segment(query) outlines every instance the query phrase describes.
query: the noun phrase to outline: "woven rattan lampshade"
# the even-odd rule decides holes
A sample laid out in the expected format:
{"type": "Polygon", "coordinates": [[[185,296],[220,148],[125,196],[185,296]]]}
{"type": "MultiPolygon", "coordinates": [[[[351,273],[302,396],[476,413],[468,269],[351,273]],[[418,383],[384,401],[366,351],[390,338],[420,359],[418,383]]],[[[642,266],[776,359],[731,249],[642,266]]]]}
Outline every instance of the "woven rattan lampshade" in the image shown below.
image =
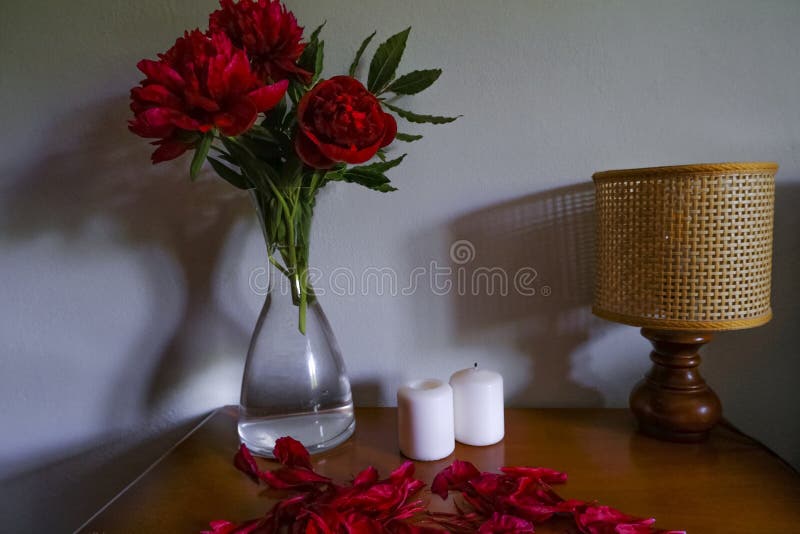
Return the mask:
{"type": "Polygon", "coordinates": [[[704,332],[747,328],[764,324],[771,318],[770,297],[774,202],[774,177],[778,166],[773,163],[720,163],[608,171],[595,173],[597,224],[597,268],[593,311],[597,315],[616,322],[651,328],[704,332]]]}

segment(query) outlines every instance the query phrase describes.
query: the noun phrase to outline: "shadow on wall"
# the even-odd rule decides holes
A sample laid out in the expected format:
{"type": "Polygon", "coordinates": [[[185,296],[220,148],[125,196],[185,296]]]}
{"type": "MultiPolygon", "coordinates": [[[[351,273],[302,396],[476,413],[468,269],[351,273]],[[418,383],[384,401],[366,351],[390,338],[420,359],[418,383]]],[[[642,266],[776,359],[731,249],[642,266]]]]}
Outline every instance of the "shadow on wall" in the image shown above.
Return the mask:
{"type": "MultiPolygon", "coordinates": [[[[106,422],[98,421],[97,428],[119,429],[118,437],[137,424],[168,430],[176,422],[170,410],[175,391],[190,380],[226,361],[242,368],[249,332],[213,304],[211,282],[224,243],[235,224],[251,212],[247,197],[216,180],[202,179],[192,185],[188,179],[186,157],[174,163],[151,166],[148,159],[151,147],[124,128],[129,117],[127,97],[121,97],[74,113],[53,124],[42,141],[41,158],[34,167],[9,175],[1,197],[6,206],[0,215],[0,232],[9,243],[31,241],[45,235],[56,235],[69,245],[98,219],[110,220],[114,228],[103,238],[119,241],[124,248],[155,247],[170,255],[183,272],[165,273],[155,265],[148,266],[156,293],[185,286],[185,301],[177,308],[179,312],[153,313],[147,331],[165,331],[165,341],[155,342],[146,335],[140,336],[117,365],[113,397],[96,399],[105,411],[106,422]],[[221,337],[236,339],[241,346],[231,351],[215,350],[214,342],[221,337]],[[62,137],[75,126],[86,133],[72,138],[62,137]],[[121,422],[132,427],[120,429],[121,422]],[[207,350],[196,350],[205,343],[207,350]]],[[[74,444],[67,448],[55,441],[48,457],[48,478],[39,481],[38,492],[30,490],[25,473],[16,476],[21,494],[38,500],[31,505],[31,519],[37,518],[37,525],[47,530],[39,521],[54,521],[54,529],[61,530],[85,518],[85,509],[96,509],[141,468],[142,448],[134,445],[146,436],[127,437],[129,444],[115,447],[115,436],[101,436],[90,443],[74,444]],[[90,493],[96,497],[93,502],[71,490],[77,482],[90,479],[95,486],[90,493]],[[40,511],[59,501],[58,509],[75,517],[41,518],[40,511]],[[91,475],[97,465],[109,466],[103,477],[91,475]],[[71,507],[69,499],[82,501],[71,507]],[[107,462],[110,453],[118,458],[107,462]]],[[[87,368],[103,354],[84,354],[84,359],[70,363],[76,368],[87,368]]],[[[108,294],[109,306],[119,310],[124,295],[108,294]]],[[[159,445],[143,444],[149,462],[159,445]]],[[[79,286],[55,289],[69,293],[82,290],[79,286]]],[[[60,352],[46,355],[47,359],[63,357],[60,352]]],[[[64,414],[64,424],[70,424],[68,412],[64,414]]],[[[10,481],[3,490],[13,489],[10,481]]],[[[41,378],[48,386],[46,372],[41,378]]],[[[92,285],[92,279],[79,282],[92,285]]]]}
{"type": "Polygon", "coordinates": [[[372,406],[376,405],[376,400],[383,397],[384,383],[379,376],[359,379],[354,379],[351,383],[351,389],[354,403],[356,407],[365,406],[372,406]]]}
{"type": "Polygon", "coordinates": [[[453,291],[454,338],[463,344],[474,343],[493,330],[514,324],[514,340],[510,341],[529,362],[529,383],[509,399],[511,406],[601,406],[604,398],[597,390],[576,383],[572,377],[572,356],[575,350],[587,341],[598,324],[591,314],[594,261],[594,192],[592,183],[581,183],[519,198],[463,215],[450,224],[452,243],[450,253],[455,287],[453,291]]]}
{"type": "MultiPolygon", "coordinates": [[[[93,125],[90,133],[80,140],[80,145],[65,153],[48,155],[40,164],[15,180],[16,184],[4,192],[8,207],[0,220],[0,230],[6,238],[25,240],[46,232],[59,232],[69,239],[71,231],[77,233],[90,219],[100,216],[110,217],[122,231],[119,238],[129,245],[157,245],[172,254],[182,268],[188,301],[183,308],[186,312],[148,381],[151,386],[143,405],[137,407],[145,418],[158,410],[161,401],[183,379],[190,368],[194,373],[210,362],[198,361],[195,356],[182,349],[182,342],[198,335],[195,313],[212,305],[211,280],[224,243],[235,223],[252,213],[245,195],[214,179],[201,179],[192,184],[188,179],[186,157],[170,163],[151,166],[149,160],[150,147],[144,139],[136,138],[123,127],[129,117],[127,96],[105,104],[93,119],[87,112],[79,112],[53,127],[52,132],[66,132],[71,122],[79,120],[93,125]]],[[[120,390],[124,391],[127,378],[142,365],[142,350],[136,347],[128,360],[133,369],[120,372],[120,390]]],[[[214,317],[247,338],[250,334],[225,315],[214,317]]],[[[118,417],[117,407],[109,406],[109,418],[118,417]]],[[[60,140],[45,140],[43,146],[59,146],[60,140]]]]}
{"type": "Polygon", "coordinates": [[[724,415],[736,425],[764,442],[796,467],[800,469],[800,403],[798,399],[798,379],[800,372],[800,252],[800,178],[783,185],[784,177],[777,178],[776,194],[772,294],[773,321],[762,327],[743,331],[719,333],[704,351],[702,371],[710,384],[722,398],[724,415]]]}
{"type": "MultiPolygon", "coordinates": [[[[466,214],[449,224],[453,244],[450,253],[456,288],[452,292],[453,340],[465,348],[491,341],[496,345],[513,343],[529,362],[528,384],[509,399],[510,405],[533,406],[600,406],[607,402],[602,393],[603,378],[584,368],[594,359],[610,364],[614,381],[622,389],[619,401],[623,400],[650,364],[646,354],[650,345],[639,338],[636,329],[597,319],[591,315],[594,250],[594,194],[591,182],[531,195],[466,214]],[[506,273],[506,296],[502,295],[501,272],[506,273]],[[616,357],[627,351],[635,360],[616,357]],[[495,338],[498,331],[514,340],[495,338]],[[641,348],[626,345],[632,342],[638,342],[641,348]],[[590,356],[584,350],[593,345],[590,356]]],[[[800,180],[783,186],[780,179],[777,185],[773,277],[773,321],[762,328],[720,334],[704,351],[702,372],[721,397],[727,418],[768,445],[794,465],[800,467],[800,405],[797,401],[797,378],[800,374],[800,330],[796,329],[800,321],[800,210],[800,180]]]]}

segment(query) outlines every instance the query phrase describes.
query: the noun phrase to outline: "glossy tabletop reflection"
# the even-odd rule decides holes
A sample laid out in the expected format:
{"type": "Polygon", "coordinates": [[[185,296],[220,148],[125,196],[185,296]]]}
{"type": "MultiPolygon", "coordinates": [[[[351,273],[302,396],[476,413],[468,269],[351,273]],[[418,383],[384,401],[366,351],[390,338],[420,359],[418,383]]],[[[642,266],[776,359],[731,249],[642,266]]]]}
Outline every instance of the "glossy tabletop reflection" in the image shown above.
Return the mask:
{"type": "MultiPolygon", "coordinates": [[[[568,473],[569,483],[556,489],[564,497],[599,501],[631,514],[656,518],[659,528],[684,529],[691,533],[777,533],[800,532],[800,476],[754,440],[726,428],[716,428],[708,442],[700,444],[677,444],[658,441],[636,434],[628,410],[583,409],[515,409],[506,411],[506,438],[500,443],[487,447],[457,446],[452,456],[437,462],[417,462],[416,476],[429,484],[436,473],[456,458],[474,463],[480,470],[494,470],[504,465],[546,466],[568,473]]],[[[94,517],[79,532],[114,534],[119,533],[200,532],[214,519],[238,521],[263,515],[270,504],[258,487],[232,466],[232,458],[239,444],[236,429],[237,408],[226,407],[216,411],[94,517]]],[[[396,410],[391,408],[357,408],[356,435],[338,448],[313,457],[316,470],[343,483],[366,466],[373,465],[385,476],[403,460],[397,445],[396,410]]],[[[446,509],[451,504],[429,496],[434,509],[446,509]]],[[[537,528],[537,532],[564,532],[562,527],[537,528]]],[[[263,467],[271,463],[258,460],[263,467]]]]}

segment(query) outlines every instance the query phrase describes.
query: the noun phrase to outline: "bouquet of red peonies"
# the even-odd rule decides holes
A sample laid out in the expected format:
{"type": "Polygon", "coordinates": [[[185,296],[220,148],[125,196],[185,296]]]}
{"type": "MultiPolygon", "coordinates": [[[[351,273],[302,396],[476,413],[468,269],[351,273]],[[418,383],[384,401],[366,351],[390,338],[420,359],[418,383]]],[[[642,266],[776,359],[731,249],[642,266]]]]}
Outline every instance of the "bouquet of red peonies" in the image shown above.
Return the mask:
{"type": "Polygon", "coordinates": [[[128,126],[133,133],[154,140],[153,164],[171,160],[193,150],[189,177],[196,179],[205,160],[221,178],[235,187],[251,191],[266,235],[269,262],[289,279],[293,300],[299,310],[299,330],[305,334],[305,312],[314,295],[308,280],[309,235],[316,193],[330,182],[352,182],[383,193],[395,190],[385,173],[401,163],[405,155],[387,158],[388,147],[396,141],[413,142],[422,136],[398,133],[395,115],[413,123],[447,124],[456,118],[415,114],[391,103],[396,97],[415,94],[431,86],[441,74],[440,69],[418,70],[396,76],[411,28],[390,37],[378,46],[369,64],[366,85],[355,77],[361,58],[376,33],[363,40],[347,74],[322,79],[324,48],[319,26],[306,41],[294,16],[277,0],[220,0],[220,9],[210,14],[208,31],[188,31],[156,60],[144,59],[137,65],[146,78],[131,91],[131,108],[135,116],[128,126]]]}

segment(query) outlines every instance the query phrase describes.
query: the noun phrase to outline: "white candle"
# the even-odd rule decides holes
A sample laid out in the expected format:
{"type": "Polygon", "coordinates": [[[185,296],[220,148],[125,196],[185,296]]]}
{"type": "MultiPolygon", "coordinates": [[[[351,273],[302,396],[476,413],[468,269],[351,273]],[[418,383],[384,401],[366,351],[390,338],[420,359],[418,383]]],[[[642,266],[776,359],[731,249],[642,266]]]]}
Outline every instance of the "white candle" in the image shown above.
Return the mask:
{"type": "Polygon", "coordinates": [[[440,380],[428,379],[406,383],[397,391],[399,444],[402,453],[412,459],[424,461],[438,460],[448,456],[453,452],[455,447],[454,428],[453,392],[449,385],[440,380]]]}
{"type": "Polygon", "coordinates": [[[503,382],[502,376],[496,372],[477,368],[477,366],[456,372],[450,377],[450,384],[453,390],[455,435],[456,440],[467,445],[484,446],[496,443],[504,438],[504,405],[503,382]]]}

